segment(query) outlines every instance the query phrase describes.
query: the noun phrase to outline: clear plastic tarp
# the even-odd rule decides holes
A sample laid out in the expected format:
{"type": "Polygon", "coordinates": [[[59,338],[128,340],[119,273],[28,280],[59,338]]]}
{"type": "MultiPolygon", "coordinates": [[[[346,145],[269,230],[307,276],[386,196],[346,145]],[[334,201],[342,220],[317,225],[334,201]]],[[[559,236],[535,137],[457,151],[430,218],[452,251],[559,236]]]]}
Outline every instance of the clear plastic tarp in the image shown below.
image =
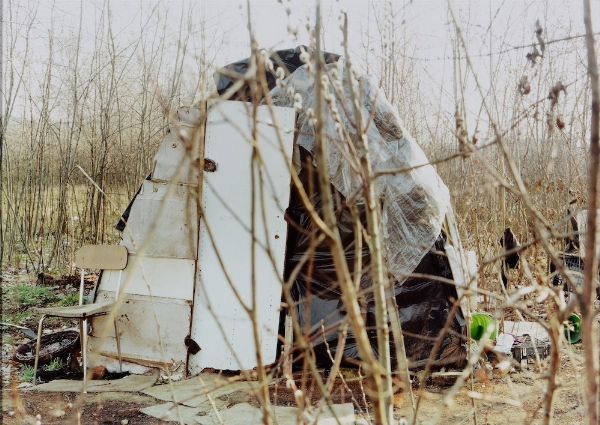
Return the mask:
{"type": "MultiPolygon", "coordinates": [[[[389,170],[403,170],[395,174],[385,174],[377,177],[375,187],[376,197],[382,201],[382,222],[388,269],[398,282],[403,282],[414,270],[434,244],[440,233],[445,215],[450,206],[450,196],[447,188],[417,143],[411,138],[402,125],[397,112],[377,85],[364,76],[354,80],[354,85],[366,134],[371,165],[374,172],[389,170]]],[[[351,91],[343,57],[335,63],[327,64],[325,68],[328,77],[324,83],[324,132],[327,139],[327,154],[331,184],[348,200],[353,198],[362,203],[361,182],[357,164],[346,140],[356,140],[351,91]]],[[[298,134],[297,144],[314,154],[315,142],[315,87],[313,74],[308,65],[303,65],[283,80],[270,92],[275,105],[295,107],[298,112],[297,126],[298,134]]]]}

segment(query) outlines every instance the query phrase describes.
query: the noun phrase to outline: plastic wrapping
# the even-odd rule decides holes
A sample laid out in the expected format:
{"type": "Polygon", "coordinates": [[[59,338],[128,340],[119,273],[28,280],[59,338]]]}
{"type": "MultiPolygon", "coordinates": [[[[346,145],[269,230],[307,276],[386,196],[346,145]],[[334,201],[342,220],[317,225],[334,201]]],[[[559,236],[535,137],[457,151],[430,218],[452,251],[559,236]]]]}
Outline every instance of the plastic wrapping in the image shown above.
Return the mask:
{"type": "MultiPolygon", "coordinates": [[[[309,261],[302,266],[293,284],[292,291],[301,327],[306,330],[316,354],[317,360],[321,366],[327,366],[336,352],[339,327],[345,319],[345,313],[331,251],[327,243],[323,243],[314,249],[309,261]]],[[[404,333],[405,345],[411,368],[422,367],[428,358],[435,340],[442,330],[452,309],[453,300],[457,299],[456,288],[433,279],[409,278],[401,283],[397,280],[392,287],[404,333]]],[[[286,263],[286,279],[310,248],[317,229],[304,207],[297,192],[293,187],[287,215],[288,231],[286,263]]],[[[354,261],[357,254],[355,245],[354,218],[350,208],[346,205],[344,196],[332,186],[334,196],[338,227],[350,271],[355,276],[354,261]]],[[[461,346],[463,342],[461,337],[465,332],[465,324],[460,308],[452,320],[436,359],[436,364],[459,365],[465,360],[465,352],[461,346]]],[[[377,352],[374,303],[371,290],[370,257],[368,246],[364,244],[360,253],[362,260],[360,279],[362,290],[361,304],[372,349],[377,352]]],[[[444,239],[439,233],[433,246],[427,251],[414,272],[453,279],[447,258],[444,254],[444,239]]],[[[321,199],[317,189],[317,172],[310,154],[305,149],[300,148],[303,165],[299,175],[305,188],[316,188],[309,192],[310,199],[317,211],[321,212],[321,199]]],[[[358,351],[350,329],[344,348],[344,364],[350,364],[359,359],[358,351]]],[[[364,225],[364,209],[358,207],[358,213],[364,225]]],[[[395,361],[395,352],[392,348],[392,360],[395,361]]]]}
{"type": "MultiPolygon", "coordinates": [[[[449,318],[453,303],[457,298],[456,287],[431,279],[409,277],[412,272],[452,279],[452,273],[444,249],[444,236],[441,231],[443,221],[450,204],[448,191],[420,148],[404,130],[396,112],[379,89],[365,78],[359,78],[357,90],[362,101],[360,108],[366,127],[370,158],[373,170],[407,169],[401,173],[382,176],[376,180],[376,197],[382,201],[382,224],[387,267],[391,275],[392,289],[388,295],[394,298],[403,329],[406,352],[412,368],[425,365],[436,340],[449,318]]],[[[308,262],[303,265],[293,283],[292,292],[300,324],[310,338],[319,363],[327,366],[337,349],[339,327],[345,320],[345,313],[330,247],[324,243],[315,248],[308,262]]],[[[339,142],[348,134],[353,137],[354,119],[343,114],[353,110],[347,77],[340,77],[334,94],[332,84],[327,86],[324,128],[328,143],[327,157],[339,231],[350,271],[353,275],[357,253],[355,247],[355,218],[345,200],[354,195],[355,212],[365,226],[359,177],[348,151],[348,144],[339,142]]],[[[304,48],[300,47],[271,54],[274,69],[267,72],[267,80],[274,103],[279,106],[293,106],[298,108],[296,146],[298,173],[317,211],[321,213],[321,200],[318,189],[317,172],[312,155],[315,138],[313,125],[314,97],[314,82],[301,58],[304,48]],[[290,75],[278,86],[275,69],[283,64],[290,75]]],[[[285,271],[287,279],[309,249],[318,232],[293,186],[286,215],[288,226],[285,271]]],[[[436,357],[436,364],[459,365],[466,359],[462,344],[466,324],[459,308],[444,335],[440,351],[436,357]]],[[[373,350],[377,350],[369,247],[365,242],[360,252],[362,263],[359,278],[362,310],[373,350]]],[[[327,73],[332,76],[344,76],[344,62],[336,55],[326,53],[327,73]]],[[[359,359],[358,350],[350,329],[344,348],[344,360],[347,364],[359,359]]],[[[236,81],[229,74],[220,72],[215,75],[218,93],[223,94],[236,81]]],[[[244,75],[250,62],[246,59],[224,67],[229,70],[244,75]]],[[[247,101],[248,88],[242,88],[233,98],[247,101]]],[[[119,223],[122,228],[128,217],[131,203],[119,223]]],[[[282,311],[281,329],[285,315],[282,311]]]]}
{"type": "MultiPolygon", "coordinates": [[[[371,164],[374,172],[402,169],[401,173],[379,176],[375,183],[375,196],[383,201],[382,219],[388,269],[397,281],[402,282],[412,273],[439,236],[443,221],[450,204],[449,191],[428,161],[423,151],[407,133],[400,122],[398,115],[381,90],[364,76],[357,80],[355,92],[361,101],[360,110],[365,127],[371,164]]],[[[326,66],[327,74],[331,77],[325,93],[324,130],[327,140],[327,158],[331,184],[345,197],[356,196],[360,203],[362,181],[356,170],[358,166],[347,152],[349,143],[345,139],[346,135],[355,138],[352,100],[343,58],[326,66]]],[[[315,141],[314,112],[315,108],[314,81],[308,67],[304,65],[300,67],[271,92],[274,103],[280,106],[301,106],[297,120],[298,133],[297,144],[312,153],[315,141]]]]}
{"type": "MultiPolygon", "coordinates": [[[[301,58],[303,52],[309,49],[305,46],[299,46],[295,48],[277,51],[273,52],[269,57],[273,65],[272,69],[266,69],[266,79],[268,87],[271,91],[276,85],[276,69],[282,67],[284,70],[284,74],[289,75],[305,64],[301,58]]],[[[219,71],[215,73],[214,77],[217,91],[219,95],[223,95],[234,83],[236,79],[233,74],[243,75],[247,72],[250,65],[250,57],[227,65],[222,69],[226,72],[219,71]]],[[[248,91],[243,88],[236,93],[231,97],[241,100],[248,100],[248,91]]],[[[324,52],[325,63],[332,63],[338,60],[340,56],[332,53],[324,52]]]]}

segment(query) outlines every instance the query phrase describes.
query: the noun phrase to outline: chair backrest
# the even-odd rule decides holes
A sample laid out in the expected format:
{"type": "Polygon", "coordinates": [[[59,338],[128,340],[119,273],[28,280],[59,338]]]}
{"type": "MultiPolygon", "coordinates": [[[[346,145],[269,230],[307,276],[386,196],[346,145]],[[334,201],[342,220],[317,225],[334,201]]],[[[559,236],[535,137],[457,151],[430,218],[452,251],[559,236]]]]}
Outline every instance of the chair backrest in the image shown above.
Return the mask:
{"type": "Polygon", "coordinates": [[[119,279],[116,294],[117,298],[120,292],[121,276],[122,271],[127,266],[128,254],[126,247],[114,245],[87,245],[82,247],[76,252],[75,259],[75,263],[76,267],[80,268],[81,276],[79,294],[79,305],[83,305],[83,300],[85,280],[85,269],[119,270],[119,279]]]}
{"type": "Polygon", "coordinates": [[[78,268],[83,269],[121,270],[125,269],[127,265],[128,254],[127,247],[115,245],[85,245],[78,250],[75,256],[75,264],[78,268]]]}

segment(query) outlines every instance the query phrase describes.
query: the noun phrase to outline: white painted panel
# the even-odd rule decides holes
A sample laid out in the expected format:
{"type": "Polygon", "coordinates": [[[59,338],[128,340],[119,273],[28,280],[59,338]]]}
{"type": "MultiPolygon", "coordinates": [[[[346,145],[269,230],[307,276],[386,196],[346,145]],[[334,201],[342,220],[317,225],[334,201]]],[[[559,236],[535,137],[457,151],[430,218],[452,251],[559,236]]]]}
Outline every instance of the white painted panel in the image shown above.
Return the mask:
{"type": "Polygon", "coordinates": [[[477,291],[478,289],[478,264],[477,255],[475,251],[469,250],[465,252],[471,291],[476,295],[471,299],[472,307],[475,311],[476,310],[480,301],[483,300],[483,295],[478,295],[477,291]]]}
{"type": "Polygon", "coordinates": [[[189,143],[193,133],[199,127],[201,116],[199,108],[184,107],[177,109],[176,120],[170,125],[169,132],[163,140],[157,153],[154,159],[155,164],[152,176],[153,179],[165,181],[173,181],[180,167],[181,171],[180,177],[177,182],[186,184],[197,185],[198,181],[198,169],[194,166],[195,162],[198,158],[197,154],[188,149],[184,146],[184,140],[189,143]]]}
{"type": "MultiPolygon", "coordinates": [[[[188,335],[191,317],[191,307],[188,301],[141,296],[129,295],[117,313],[122,357],[139,362],[151,363],[155,362],[179,364],[186,364],[187,350],[183,340],[188,335]]],[[[117,349],[113,323],[108,323],[108,316],[99,316],[92,320],[92,333],[89,338],[88,349],[91,367],[98,365],[101,360],[95,354],[108,353],[117,358],[117,349]]],[[[106,291],[99,291],[96,299],[102,301],[114,301],[114,292],[106,291]]]]}
{"type": "MultiPolygon", "coordinates": [[[[194,284],[195,261],[186,259],[140,257],[129,255],[128,266],[122,271],[121,280],[121,292],[130,294],[187,300],[192,300],[194,284]]],[[[102,279],[98,286],[98,291],[116,291],[119,280],[119,271],[105,270],[102,274],[102,279]]]]}
{"type": "Polygon", "coordinates": [[[452,245],[445,243],[445,250],[456,286],[458,296],[461,297],[461,307],[464,312],[472,311],[476,309],[479,301],[479,296],[477,295],[478,281],[477,276],[478,266],[476,253],[473,251],[460,250],[452,245]],[[473,295],[468,302],[467,297],[463,297],[463,292],[467,285],[473,295]]]}
{"type": "Polygon", "coordinates": [[[251,122],[249,104],[238,102],[220,102],[211,108],[208,116],[205,143],[205,157],[216,162],[216,172],[204,173],[203,202],[204,215],[200,230],[198,269],[192,323],[192,336],[201,348],[199,354],[189,356],[189,373],[196,374],[206,367],[229,370],[246,370],[256,367],[255,343],[250,319],[235,296],[233,286],[247,305],[251,306],[253,263],[256,286],[256,298],[262,357],[265,364],[275,361],[287,226],[283,215],[289,202],[290,173],[289,166],[293,144],[294,111],[289,108],[274,108],[283,136],[284,156],[278,141],[268,108],[263,106],[258,109],[258,147],[264,166],[264,212],[261,206],[257,176],[255,193],[256,257],[252,262],[251,211],[252,200],[251,171],[252,148],[249,141],[251,122]],[[264,250],[268,243],[275,265],[264,250]],[[219,262],[220,255],[229,278],[225,274],[219,262]],[[209,236],[208,227],[214,237],[214,245],[209,236]],[[266,226],[262,219],[263,213],[266,218],[266,226]]]}
{"type": "MultiPolygon", "coordinates": [[[[579,239],[579,250],[581,258],[585,258],[586,253],[586,249],[585,245],[587,237],[587,224],[588,210],[583,210],[578,212],[576,216],[576,220],[578,228],[580,234],[579,239]]],[[[596,252],[597,256],[600,255],[600,226],[598,226],[596,230],[596,252]]],[[[599,224],[600,222],[600,209],[598,209],[596,219],[599,224]]]]}
{"type": "Polygon", "coordinates": [[[466,288],[468,277],[466,262],[462,252],[449,243],[445,243],[444,249],[452,272],[453,279],[456,285],[457,294],[461,300],[461,307],[463,314],[467,314],[471,310],[468,297],[463,297],[463,294],[466,288]]]}
{"type": "Polygon", "coordinates": [[[194,161],[197,157],[190,158],[190,154],[186,149],[181,139],[177,136],[176,132],[180,132],[183,130],[176,126],[172,126],[170,133],[165,136],[154,159],[155,164],[152,174],[152,178],[156,180],[167,181],[173,181],[179,172],[181,173],[177,182],[192,185],[197,185],[198,181],[198,170],[194,165],[194,161]]]}
{"type": "Polygon", "coordinates": [[[179,185],[175,186],[171,194],[168,194],[169,184],[145,180],[140,191],[133,204],[123,235],[122,245],[126,246],[130,253],[137,253],[144,243],[146,244],[144,255],[151,257],[196,259],[197,251],[197,219],[196,204],[193,194],[194,188],[187,186],[179,185]]]}
{"type": "Polygon", "coordinates": [[[196,128],[200,125],[200,121],[202,117],[199,108],[195,107],[178,107],[176,118],[177,118],[177,124],[182,127],[192,128],[196,128]]]}
{"type": "Polygon", "coordinates": [[[464,263],[459,252],[457,251],[455,247],[447,243],[446,243],[444,248],[447,256],[452,273],[454,282],[456,283],[457,287],[463,289],[466,285],[466,280],[467,272],[465,269],[464,263]]]}
{"type": "Polygon", "coordinates": [[[517,336],[529,335],[539,340],[548,340],[549,338],[548,332],[546,330],[542,325],[536,322],[531,322],[519,321],[515,322],[506,320],[508,321],[504,321],[504,328],[503,332],[517,336]]]}

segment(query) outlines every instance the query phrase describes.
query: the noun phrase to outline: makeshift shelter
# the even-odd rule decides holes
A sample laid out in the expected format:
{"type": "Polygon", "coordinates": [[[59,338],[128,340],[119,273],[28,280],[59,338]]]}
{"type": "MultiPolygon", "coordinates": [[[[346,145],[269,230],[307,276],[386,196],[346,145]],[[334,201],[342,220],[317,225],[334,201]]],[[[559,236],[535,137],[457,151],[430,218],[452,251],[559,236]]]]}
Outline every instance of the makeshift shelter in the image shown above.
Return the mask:
{"type": "MultiPolygon", "coordinates": [[[[155,157],[154,169],[127,211],[122,243],[131,256],[122,276],[123,303],[118,312],[123,368],[134,371],[140,366],[179,365],[192,375],[205,368],[242,370],[256,367],[259,356],[255,354],[256,331],[260,337],[260,358],[264,365],[275,362],[278,330],[282,334],[285,310],[280,309],[282,284],[307,251],[316,229],[295,188],[290,188],[290,172],[296,172],[306,187],[316,187],[317,170],[314,160],[314,85],[302,47],[274,53],[267,62],[267,81],[275,107],[259,106],[254,117],[246,86],[235,90],[231,70],[243,74],[249,68],[249,59],[229,65],[227,73],[217,74],[217,90],[237,100],[209,102],[205,123],[197,109],[183,109],[178,112],[179,124],[174,124],[155,157]],[[252,287],[256,288],[255,307],[258,317],[258,329],[253,328],[246,308],[252,305],[252,287]],[[184,142],[194,139],[193,128],[206,128],[198,146],[184,142]],[[198,155],[205,155],[204,173],[198,174],[198,155]],[[252,165],[258,151],[259,167],[252,165]],[[252,249],[252,227],[256,239],[252,249]],[[255,135],[256,152],[251,145],[255,135]]],[[[393,286],[388,295],[395,299],[405,335],[405,344],[411,367],[420,367],[429,355],[435,339],[443,329],[463,286],[472,281],[453,221],[448,191],[423,152],[401,125],[397,113],[379,89],[365,78],[358,79],[360,110],[367,129],[371,163],[375,171],[401,170],[376,178],[376,196],[381,200],[386,263],[393,286]],[[458,286],[441,283],[435,278],[454,279],[458,286]]],[[[347,145],[338,142],[354,131],[349,82],[343,60],[337,55],[325,54],[326,70],[332,81],[326,86],[325,134],[330,141],[327,156],[331,188],[335,195],[338,225],[351,273],[356,253],[354,220],[347,199],[355,198],[360,217],[364,216],[359,187],[347,145]]],[[[301,325],[308,329],[319,363],[330,363],[325,343],[334,355],[339,326],[345,315],[329,247],[324,244],[317,247],[293,281],[293,295],[301,325]]],[[[94,318],[90,342],[92,364],[118,365],[114,331],[105,318],[94,318]]],[[[462,337],[466,330],[461,309],[452,318],[436,360],[443,365],[463,362],[462,337]]],[[[362,265],[358,279],[364,296],[362,300],[367,326],[374,326],[369,247],[365,243],[360,253],[362,265]]],[[[117,275],[104,272],[95,291],[95,300],[114,300],[117,275]]],[[[343,351],[346,362],[352,362],[358,355],[351,333],[343,351]]],[[[308,192],[312,203],[319,213],[322,205],[317,189],[308,192]]],[[[375,330],[367,330],[376,351],[375,330]]]]}
{"type": "MultiPolygon", "coordinates": [[[[172,368],[179,366],[195,375],[204,368],[225,369],[250,369],[257,366],[252,324],[242,304],[252,306],[252,286],[256,282],[256,305],[263,362],[275,362],[286,231],[284,212],[289,198],[290,162],[293,140],[294,112],[289,108],[275,108],[276,127],[267,107],[259,107],[257,113],[257,149],[264,164],[260,168],[264,182],[265,197],[254,196],[253,179],[259,181],[258,168],[251,167],[253,151],[250,141],[253,114],[246,102],[212,102],[206,119],[202,145],[206,166],[201,180],[198,174],[197,160],[200,153],[188,144],[199,125],[200,113],[194,109],[178,110],[178,121],[160,146],[150,178],[145,180],[130,209],[121,244],[127,247],[130,257],[126,268],[122,271],[121,296],[123,303],[118,310],[121,351],[124,370],[137,371],[142,366],[168,365],[172,368]],[[256,248],[252,248],[251,226],[255,227],[256,248]],[[281,138],[276,133],[275,128],[281,129],[281,138]]],[[[101,364],[116,370],[118,362],[117,341],[107,316],[93,319],[90,346],[90,365],[101,364]]],[[[119,274],[112,272],[104,272],[94,293],[96,302],[114,300],[119,274]]]]}

